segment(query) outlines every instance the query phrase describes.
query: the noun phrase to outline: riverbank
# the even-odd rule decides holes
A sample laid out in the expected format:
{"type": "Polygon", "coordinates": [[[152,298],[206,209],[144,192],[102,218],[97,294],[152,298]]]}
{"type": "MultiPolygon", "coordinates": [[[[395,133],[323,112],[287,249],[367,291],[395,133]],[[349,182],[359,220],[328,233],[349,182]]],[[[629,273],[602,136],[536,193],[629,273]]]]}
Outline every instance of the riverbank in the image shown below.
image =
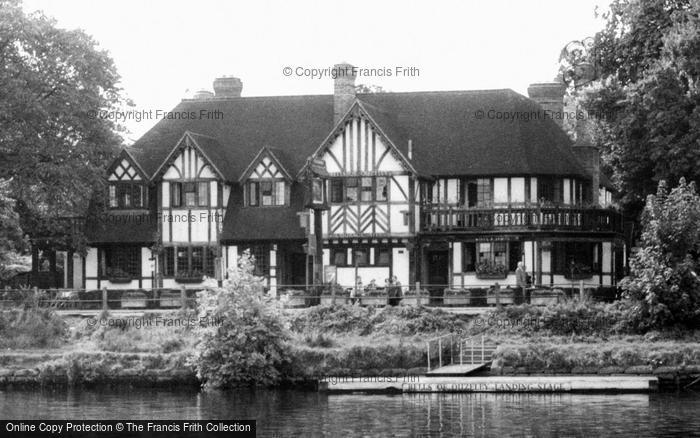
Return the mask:
{"type": "MultiPolygon", "coordinates": [[[[697,333],[632,335],[604,333],[569,334],[504,323],[494,318],[504,315],[457,315],[436,309],[407,307],[378,309],[346,306],[312,308],[284,314],[289,331],[288,354],[282,368],[280,384],[310,388],[323,376],[345,376],[360,378],[423,376],[427,370],[426,339],[454,332],[458,337],[483,336],[487,343],[498,345],[492,363],[478,377],[567,376],[653,376],[659,379],[661,388],[683,388],[700,376],[700,344],[697,333]]],[[[104,315],[100,318],[63,318],[68,328],[62,339],[50,339],[50,349],[0,349],[0,386],[35,385],[129,385],[133,387],[172,387],[201,385],[191,360],[196,344],[194,314],[174,311],[169,313],[148,313],[126,317],[104,315]]]]}

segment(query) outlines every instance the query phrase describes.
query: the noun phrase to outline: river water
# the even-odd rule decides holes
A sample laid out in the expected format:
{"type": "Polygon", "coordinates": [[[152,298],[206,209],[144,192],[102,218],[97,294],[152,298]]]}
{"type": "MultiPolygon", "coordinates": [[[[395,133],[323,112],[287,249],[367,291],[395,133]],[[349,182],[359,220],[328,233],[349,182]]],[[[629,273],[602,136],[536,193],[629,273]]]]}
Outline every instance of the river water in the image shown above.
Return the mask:
{"type": "Polygon", "coordinates": [[[668,394],[591,395],[559,394],[426,394],[396,395],[332,395],[290,390],[247,390],[220,392],[199,392],[192,390],[64,390],[0,390],[0,419],[178,419],[258,419],[258,437],[317,436],[339,437],[350,436],[370,437],[379,436],[532,436],[575,437],[634,436],[700,436],[700,393],[668,394]]]}

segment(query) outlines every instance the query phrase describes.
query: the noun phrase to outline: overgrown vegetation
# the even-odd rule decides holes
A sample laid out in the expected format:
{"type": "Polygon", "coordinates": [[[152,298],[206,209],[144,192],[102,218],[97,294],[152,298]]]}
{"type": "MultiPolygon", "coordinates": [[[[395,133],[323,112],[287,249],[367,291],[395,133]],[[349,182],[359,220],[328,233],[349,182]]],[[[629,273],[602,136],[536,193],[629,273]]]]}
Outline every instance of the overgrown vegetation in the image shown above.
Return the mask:
{"type": "Polygon", "coordinates": [[[629,304],[621,302],[609,303],[598,303],[586,300],[568,299],[558,304],[544,307],[531,305],[507,306],[482,315],[472,326],[473,330],[483,329],[485,333],[504,335],[519,335],[527,337],[544,336],[598,336],[602,337],[611,335],[629,333],[631,328],[627,315],[629,311],[629,304]]]}
{"type": "Polygon", "coordinates": [[[55,348],[64,344],[67,336],[68,327],[65,321],[49,309],[41,308],[29,308],[0,311],[0,348],[22,349],[27,348],[55,348]]]}
{"type": "Polygon", "coordinates": [[[72,334],[73,339],[84,343],[89,342],[94,349],[101,351],[129,353],[141,352],[158,353],[169,353],[181,351],[191,351],[195,344],[194,327],[189,323],[196,320],[196,316],[191,312],[184,313],[177,311],[159,314],[147,313],[136,319],[122,319],[104,314],[100,315],[94,320],[97,324],[92,324],[87,320],[81,321],[75,328],[72,334]],[[138,326],[133,323],[138,321],[138,326]]]}
{"type": "Polygon", "coordinates": [[[440,309],[422,307],[402,306],[378,308],[347,305],[318,306],[303,310],[291,316],[291,328],[292,332],[307,333],[316,330],[325,333],[345,335],[351,334],[363,336],[377,335],[398,336],[409,336],[458,331],[462,331],[466,325],[459,316],[440,309]]]}
{"type": "Polygon", "coordinates": [[[494,365],[504,367],[523,367],[534,371],[559,370],[572,370],[577,367],[582,368],[600,369],[606,367],[650,366],[654,368],[667,365],[700,364],[700,343],[688,343],[680,345],[676,342],[654,343],[645,343],[644,348],[640,348],[640,341],[634,342],[615,341],[603,343],[574,343],[540,342],[518,345],[502,345],[494,356],[494,365]]]}

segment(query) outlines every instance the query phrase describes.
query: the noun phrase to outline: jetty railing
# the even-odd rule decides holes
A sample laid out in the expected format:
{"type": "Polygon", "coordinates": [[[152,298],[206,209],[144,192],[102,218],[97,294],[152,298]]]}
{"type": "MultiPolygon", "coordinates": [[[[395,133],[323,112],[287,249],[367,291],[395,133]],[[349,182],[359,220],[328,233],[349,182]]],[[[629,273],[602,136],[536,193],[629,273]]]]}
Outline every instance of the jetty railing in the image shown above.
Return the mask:
{"type": "Polygon", "coordinates": [[[473,365],[486,363],[491,361],[494,353],[497,349],[497,345],[492,343],[487,343],[484,335],[461,338],[452,333],[435,337],[426,341],[426,353],[427,369],[429,371],[449,365],[473,365]]]}

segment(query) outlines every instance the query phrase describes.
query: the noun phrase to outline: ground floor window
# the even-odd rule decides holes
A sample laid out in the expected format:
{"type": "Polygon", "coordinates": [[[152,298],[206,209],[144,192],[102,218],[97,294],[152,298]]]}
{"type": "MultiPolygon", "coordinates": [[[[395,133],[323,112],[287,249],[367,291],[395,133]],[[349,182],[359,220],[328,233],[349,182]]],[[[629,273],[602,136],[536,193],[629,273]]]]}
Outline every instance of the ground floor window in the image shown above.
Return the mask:
{"type": "Polygon", "coordinates": [[[210,246],[177,246],[175,247],[165,247],[161,255],[161,265],[162,273],[165,277],[176,276],[193,276],[204,275],[210,277],[215,277],[215,270],[217,254],[216,247],[210,246]]]}
{"type": "Polygon", "coordinates": [[[331,257],[331,264],[340,267],[356,266],[360,267],[375,266],[391,266],[391,248],[382,246],[377,247],[363,246],[353,246],[355,247],[335,247],[330,249],[331,257]],[[348,248],[353,256],[348,260],[348,248]],[[371,253],[374,249],[374,257],[372,260],[371,253]]]}
{"type": "Polygon", "coordinates": [[[596,242],[552,242],[552,272],[555,274],[568,275],[573,273],[574,275],[600,273],[601,248],[601,244],[596,242]]]}
{"type": "Polygon", "coordinates": [[[101,252],[101,275],[107,277],[118,277],[122,278],[126,277],[137,278],[141,276],[141,251],[140,247],[134,246],[121,246],[117,247],[112,247],[104,248],[101,252]]]}
{"type": "Polygon", "coordinates": [[[462,245],[463,250],[462,257],[463,272],[470,272],[477,271],[481,268],[485,270],[487,266],[512,271],[517,270],[517,263],[522,260],[522,242],[519,241],[503,242],[463,242],[462,245]]]}

